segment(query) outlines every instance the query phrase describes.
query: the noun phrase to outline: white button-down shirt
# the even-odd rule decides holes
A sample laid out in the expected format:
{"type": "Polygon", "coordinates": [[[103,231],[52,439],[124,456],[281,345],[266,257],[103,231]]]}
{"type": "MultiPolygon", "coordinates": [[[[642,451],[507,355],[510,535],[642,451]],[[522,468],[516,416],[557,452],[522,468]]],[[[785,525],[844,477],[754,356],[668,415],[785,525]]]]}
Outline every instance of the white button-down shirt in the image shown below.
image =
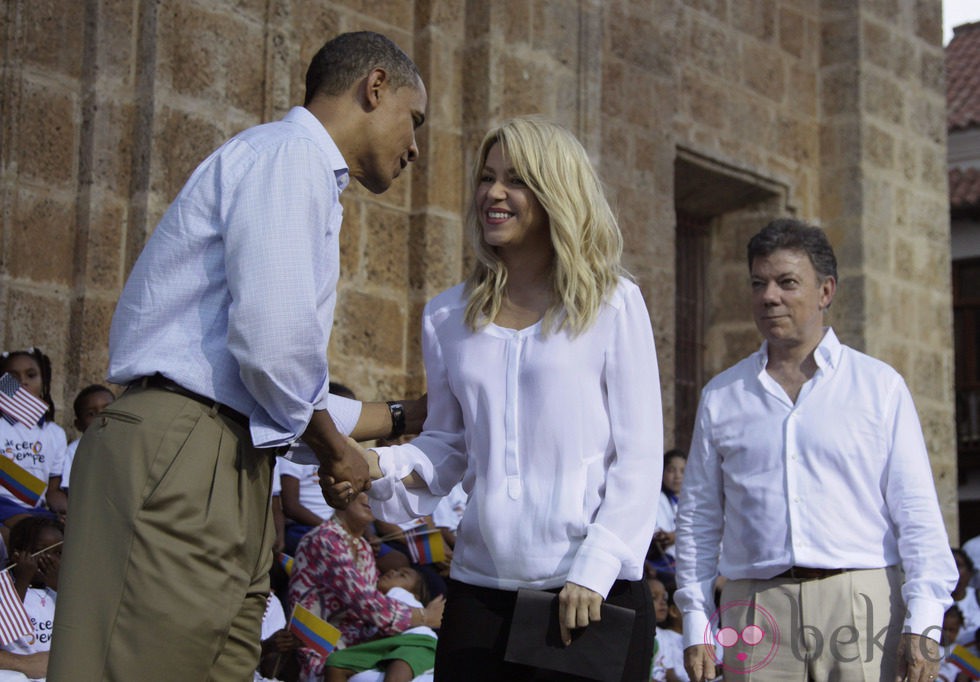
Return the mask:
{"type": "MultiPolygon", "coordinates": [[[[133,269],[120,298],[111,324],[109,381],[121,384],[158,372],[186,388],[221,402],[249,417],[253,441],[256,446],[278,446],[292,441],[306,429],[314,409],[328,409],[328,369],[326,351],[332,325],[339,266],[340,194],[350,181],[346,161],[321,123],[307,109],[296,107],[281,121],[253,127],[226,142],[196,169],[151,236],[133,269]]],[[[329,410],[341,431],[350,432],[359,415],[359,403],[331,396],[329,410]]]]}
{"type": "MultiPolygon", "coordinates": [[[[731,579],[768,579],[795,565],[820,568],[878,568],[901,563],[906,579],[902,592],[908,610],[904,631],[920,634],[941,623],[957,576],[936,496],[926,448],[912,398],[901,376],[886,364],[841,344],[829,328],[814,353],[818,371],[802,388],[795,404],[766,370],[767,346],[712,379],[703,390],[678,510],[676,546],[678,592],[675,600],[684,612],[685,646],[701,643],[713,605],[712,582],[718,573],[731,579]]],[[[938,629],[927,633],[938,640],[938,629]]]]}
{"type": "Polygon", "coordinates": [[[576,337],[563,331],[543,334],[541,322],[518,331],[489,324],[474,332],[463,321],[466,301],[462,284],[438,296],[427,305],[423,318],[423,346],[428,384],[428,415],[423,434],[407,445],[380,449],[382,469],[388,476],[371,487],[372,505],[379,517],[397,522],[410,515],[425,515],[461,480],[469,499],[458,529],[451,571],[455,579],[475,585],[507,590],[556,587],[569,580],[605,595],[616,578],[639,580],[654,527],[661,479],[663,438],[659,375],[650,318],[637,285],[622,279],[590,328],[576,337]],[[395,481],[415,468],[436,497],[421,489],[407,489],[395,481]]]}

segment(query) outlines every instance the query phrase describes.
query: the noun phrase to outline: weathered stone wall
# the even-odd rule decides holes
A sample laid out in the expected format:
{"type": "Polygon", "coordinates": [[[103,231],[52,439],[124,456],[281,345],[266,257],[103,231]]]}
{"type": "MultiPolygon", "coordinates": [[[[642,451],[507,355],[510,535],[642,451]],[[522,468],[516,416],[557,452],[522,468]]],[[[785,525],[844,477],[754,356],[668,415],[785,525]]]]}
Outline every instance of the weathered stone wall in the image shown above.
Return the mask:
{"type": "Polygon", "coordinates": [[[333,373],[369,399],[423,388],[417,320],[425,299],[462,278],[468,259],[461,227],[468,173],[477,142],[488,126],[514,114],[539,113],[563,122],[580,136],[600,170],[626,235],[626,263],[647,294],[658,341],[667,424],[674,422],[675,208],[688,209],[676,160],[682,156],[706,171],[725,192],[708,191],[693,203],[708,227],[704,300],[704,371],[708,377],[758,346],[745,301],[744,240],[774,215],[793,214],[826,227],[841,260],[841,284],[831,318],[845,342],[891,362],[906,376],[919,406],[950,528],[955,517],[952,381],[940,0],[505,0],[490,2],[471,0],[8,0],[3,6],[0,76],[0,254],[0,342],[8,349],[37,343],[55,360],[55,396],[67,426],[69,402],[79,388],[104,376],[108,327],[115,299],[148,234],[195,165],[225,138],[248,126],[279,117],[302,99],[304,66],[323,42],[340,31],[368,28],[387,33],[417,60],[430,88],[428,123],[420,130],[421,161],[384,196],[353,187],[346,195],[341,295],[330,353],[333,373]]]}

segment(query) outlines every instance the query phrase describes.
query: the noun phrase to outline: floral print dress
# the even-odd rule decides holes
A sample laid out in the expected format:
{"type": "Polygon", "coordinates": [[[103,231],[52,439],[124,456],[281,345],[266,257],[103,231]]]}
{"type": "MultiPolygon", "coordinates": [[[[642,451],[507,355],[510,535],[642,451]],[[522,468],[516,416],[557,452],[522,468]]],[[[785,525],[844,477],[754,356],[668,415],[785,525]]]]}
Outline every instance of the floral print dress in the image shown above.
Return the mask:
{"type": "MultiPolygon", "coordinates": [[[[351,536],[337,518],[331,518],[308,533],[301,541],[297,550],[289,590],[290,606],[299,604],[339,629],[342,633],[341,646],[350,646],[381,637],[400,633],[411,627],[411,607],[397,600],[388,597],[377,589],[378,571],[370,544],[364,538],[351,536]]],[[[322,676],[325,659],[314,651],[303,648],[299,652],[304,679],[322,676]]]]}

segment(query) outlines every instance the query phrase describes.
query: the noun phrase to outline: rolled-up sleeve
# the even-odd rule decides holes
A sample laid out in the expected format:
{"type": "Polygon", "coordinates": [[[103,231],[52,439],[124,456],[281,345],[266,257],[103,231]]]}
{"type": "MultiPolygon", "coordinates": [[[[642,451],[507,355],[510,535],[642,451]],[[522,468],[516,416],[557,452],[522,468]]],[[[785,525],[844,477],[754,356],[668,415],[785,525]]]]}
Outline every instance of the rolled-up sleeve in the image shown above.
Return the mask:
{"type": "Polygon", "coordinates": [[[239,364],[241,380],[259,406],[250,416],[253,440],[258,447],[286,444],[304,431],[315,409],[326,409],[329,376],[326,355],[337,276],[335,265],[340,217],[339,190],[334,173],[313,141],[300,138],[281,144],[274,152],[255,154],[255,162],[247,168],[223,207],[222,222],[225,226],[225,266],[231,298],[228,314],[228,348],[239,364]]]}

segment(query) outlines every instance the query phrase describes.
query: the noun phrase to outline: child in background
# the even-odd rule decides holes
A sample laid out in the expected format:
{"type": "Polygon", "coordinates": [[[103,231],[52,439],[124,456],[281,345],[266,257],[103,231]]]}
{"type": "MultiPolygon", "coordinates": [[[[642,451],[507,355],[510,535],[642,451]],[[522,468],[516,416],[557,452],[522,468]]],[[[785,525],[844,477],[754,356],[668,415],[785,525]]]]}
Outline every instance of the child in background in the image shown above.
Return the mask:
{"type": "Polygon", "coordinates": [[[33,507],[25,504],[6,488],[0,485],[0,519],[7,530],[28,515],[64,515],[67,510],[67,496],[60,489],[67,440],[64,430],[54,422],[55,408],[51,395],[51,363],[49,358],[36,347],[26,350],[3,353],[0,357],[0,375],[8,373],[18,380],[24,389],[47,404],[49,408],[37,425],[29,427],[4,415],[0,419],[0,456],[4,456],[32,475],[48,483],[46,490],[33,507]]]}
{"type": "Polygon", "coordinates": [[[663,663],[666,682],[690,682],[684,667],[684,650],[682,630],[682,614],[674,602],[674,589],[668,589],[667,594],[667,617],[662,628],[658,622],[657,633],[657,640],[663,653],[663,663]]]}
{"type": "MultiPolygon", "coordinates": [[[[318,464],[300,464],[285,458],[278,458],[280,493],[282,509],[286,522],[285,531],[285,550],[287,554],[294,555],[299,542],[307,532],[333,516],[334,509],[326,503],[320,484],[318,464]]],[[[304,452],[310,457],[315,457],[307,445],[297,441],[291,448],[291,453],[304,452]]]]}
{"type": "Polygon", "coordinates": [[[668,605],[667,590],[663,582],[655,578],[648,578],[647,583],[650,590],[654,608],[656,626],[656,636],[650,676],[651,682],[666,682],[666,670],[664,666],[664,651],[660,644],[660,628],[665,625],[668,617],[668,605]]]}
{"type": "Polygon", "coordinates": [[[681,450],[673,449],[664,453],[664,465],[662,483],[657,515],[657,524],[648,558],[649,565],[659,573],[674,573],[674,562],[673,552],[675,533],[675,520],[679,496],[682,486],[686,466],[687,454],[681,450]]]}
{"type": "Polygon", "coordinates": [[[961,644],[972,641],[974,632],[980,627],[980,604],[977,591],[971,584],[975,570],[973,562],[969,555],[960,548],[951,548],[958,572],[958,580],[951,595],[963,618],[963,624],[957,642],[961,644]]]}
{"type": "Polygon", "coordinates": [[[29,516],[16,523],[10,534],[11,572],[17,593],[23,599],[24,607],[34,627],[33,635],[23,636],[2,647],[4,651],[18,657],[25,657],[48,651],[51,645],[51,636],[55,612],[55,604],[64,528],[62,522],[56,518],[40,516],[29,516]]]}
{"type": "MultiPolygon", "coordinates": [[[[936,681],[939,682],[970,682],[976,678],[968,674],[950,660],[946,660],[941,664],[936,681]]],[[[967,632],[967,642],[956,645],[962,647],[966,653],[975,657],[980,657],[980,628],[971,634],[967,632]]]]}
{"type": "MultiPolygon", "coordinates": [[[[253,682],[266,682],[283,679],[296,679],[298,672],[298,662],[294,653],[302,644],[296,636],[288,630],[283,603],[273,588],[267,599],[267,605],[261,627],[260,640],[261,644],[259,665],[253,676],[253,682]]],[[[280,550],[273,548],[273,574],[285,571],[280,566],[276,556],[280,550]]]]}
{"type": "MultiPolygon", "coordinates": [[[[335,651],[327,658],[324,682],[344,682],[356,674],[368,670],[383,669],[384,674],[372,678],[386,682],[409,682],[434,667],[436,634],[431,628],[422,625],[411,628],[400,634],[335,651]]],[[[407,566],[388,571],[379,577],[377,584],[379,591],[414,608],[422,608],[431,600],[425,578],[417,568],[407,566]]]]}
{"type": "Polygon", "coordinates": [[[74,401],[73,406],[75,417],[74,425],[79,433],[79,437],[67,445],[61,482],[61,489],[68,493],[71,469],[76,451],[82,435],[94,421],[97,415],[106,407],[114,401],[115,396],[107,387],[97,384],[93,384],[86,387],[79,392],[74,401]]]}

